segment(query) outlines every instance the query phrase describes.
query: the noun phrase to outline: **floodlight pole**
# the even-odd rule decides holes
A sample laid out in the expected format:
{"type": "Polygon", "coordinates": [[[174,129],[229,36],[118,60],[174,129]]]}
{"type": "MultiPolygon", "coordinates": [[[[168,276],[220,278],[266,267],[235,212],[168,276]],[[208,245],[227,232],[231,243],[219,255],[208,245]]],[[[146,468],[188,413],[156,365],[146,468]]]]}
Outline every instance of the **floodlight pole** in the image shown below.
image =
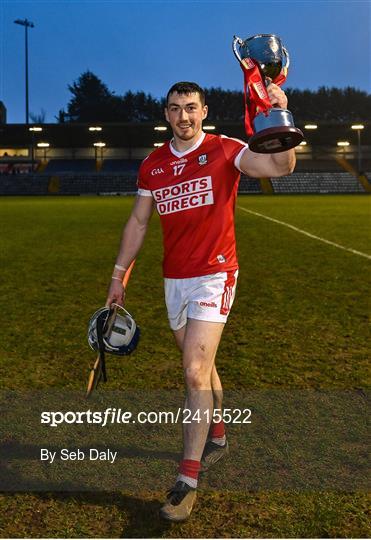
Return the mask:
{"type": "Polygon", "coordinates": [[[25,96],[26,104],[26,125],[30,124],[29,123],[29,100],[28,77],[28,28],[33,28],[34,24],[30,21],[26,19],[22,20],[18,19],[13,22],[19,25],[24,26],[25,30],[25,90],[26,98],[25,96]]]}

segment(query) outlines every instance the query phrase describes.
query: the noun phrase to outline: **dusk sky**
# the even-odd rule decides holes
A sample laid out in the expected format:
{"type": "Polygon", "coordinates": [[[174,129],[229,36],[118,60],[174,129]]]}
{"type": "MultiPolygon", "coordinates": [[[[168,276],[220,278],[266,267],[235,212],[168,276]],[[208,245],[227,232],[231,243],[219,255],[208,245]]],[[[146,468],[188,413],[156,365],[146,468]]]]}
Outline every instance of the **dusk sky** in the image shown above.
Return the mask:
{"type": "Polygon", "coordinates": [[[29,30],[29,94],[30,112],[39,114],[43,108],[46,112],[46,121],[54,122],[59,110],[66,107],[71,95],[67,87],[89,68],[118,96],[129,90],[142,90],[156,97],[162,97],[174,82],[181,80],[194,80],[204,87],[219,86],[225,89],[242,89],[242,72],[232,53],[231,44],[234,33],[244,38],[260,33],[278,34],[290,52],[291,66],[285,87],[316,89],[320,86],[355,87],[371,93],[370,70],[370,0],[254,1],[247,0],[149,1],[74,1],[33,1],[0,0],[0,99],[7,106],[7,123],[23,123],[25,119],[25,73],[24,28],[13,23],[16,18],[32,20],[36,27],[29,30]]]}

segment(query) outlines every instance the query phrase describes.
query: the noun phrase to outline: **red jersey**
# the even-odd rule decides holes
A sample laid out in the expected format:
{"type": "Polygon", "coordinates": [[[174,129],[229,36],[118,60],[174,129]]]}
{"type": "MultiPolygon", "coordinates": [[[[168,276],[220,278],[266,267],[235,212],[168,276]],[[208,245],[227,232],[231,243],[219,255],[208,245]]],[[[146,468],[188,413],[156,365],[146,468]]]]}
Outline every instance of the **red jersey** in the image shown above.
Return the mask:
{"type": "Polygon", "coordinates": [[[203,133],[195,145],[184,152],[177,152],[169,141],[153,152],[141,163],[138,179],[138,195],[153,197],[159,214],[163,231],[164,247],[163,269],[164,277],[173,278],[188,278],[238,269],[234,224],[235,203],[240,176],[239,163],[242,154],[247,147],[246,143],[235,139],[203,133]]]}

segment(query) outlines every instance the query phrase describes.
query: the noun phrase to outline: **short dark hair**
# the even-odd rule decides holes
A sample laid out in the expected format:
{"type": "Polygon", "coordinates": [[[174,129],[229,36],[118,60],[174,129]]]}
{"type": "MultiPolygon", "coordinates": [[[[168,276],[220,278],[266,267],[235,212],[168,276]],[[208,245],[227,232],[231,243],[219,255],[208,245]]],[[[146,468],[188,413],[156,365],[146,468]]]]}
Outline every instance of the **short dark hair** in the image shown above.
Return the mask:
{"type": "Polygon", "coordinates": [[[179,94],[187,94],[198,93],[203,107],[205,104],[205,92],[197,83],[184,81],[182,82],[178,82],[173,85],[169,90],[167,94],[166,101],[166,105],[168,104],[170,95],[175,92],[179,94]]]}

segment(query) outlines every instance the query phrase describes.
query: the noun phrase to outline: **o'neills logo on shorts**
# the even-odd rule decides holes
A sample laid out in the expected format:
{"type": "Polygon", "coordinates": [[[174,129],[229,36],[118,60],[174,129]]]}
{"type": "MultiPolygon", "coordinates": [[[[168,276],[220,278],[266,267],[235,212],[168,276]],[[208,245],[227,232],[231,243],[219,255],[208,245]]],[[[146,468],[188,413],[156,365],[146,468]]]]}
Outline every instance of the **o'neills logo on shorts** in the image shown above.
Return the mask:
{"type": "Polygon", "coordinates": [[[199,302],[200,306],[205,307],[216,308],[217,306],[218,305],[214,302],[209,302],[201,301],[199,302]]]}
{"type": "Polygon", "coordinates": [[[152,192],[157,205],[158,214],[163,215],[186,210],[207,205],[214,204],[212,186],[212,180],[211,176],[207,176],[200,178],[191,180],[156,190],[152,192]]]}

